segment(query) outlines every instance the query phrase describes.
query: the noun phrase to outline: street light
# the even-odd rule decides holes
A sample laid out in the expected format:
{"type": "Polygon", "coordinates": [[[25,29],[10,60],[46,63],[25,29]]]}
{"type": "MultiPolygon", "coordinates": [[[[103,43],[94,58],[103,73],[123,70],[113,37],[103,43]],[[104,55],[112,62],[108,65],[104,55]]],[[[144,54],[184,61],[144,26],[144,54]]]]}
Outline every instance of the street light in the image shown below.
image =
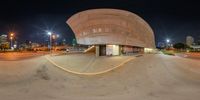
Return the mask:
{"type": "Polygon", "coordinates": [[[53,33],[52,38],[55,39],[56,39],[56,37],[53,33]]]}
{"type": "Polygon", "coordinates": [[[14,35],[14,33],[11,33],[10,36],[13,37],[14,35]]]}
{"type": "Polygon", "coordinates": [[[48,35],[51,35],[53,33],[49,32],[48,31],[48,35]]]}
{"type": "Polygon", "coordinates": [[[170,39],[166,39],[166,42],[169,43],[170,41],[170,39]]]}
{"type": "Polygon", "coordinates": [[[170,44],[170,39],[166,39],[166,44],[168,49],[170,46],[169,42],[170,44]]]}
{"type": "Polygon", "coordinates": [[[55,49],[54,49],[56,52],[56,48],[57,42],[56,44],[56,39],[60,37],[59,36],[58,34],[52,34],[53,46],[55,46],[55,49]]]}
{"type": "Polygon", "coordinates": [[[49,35],[50,42],[49,43],[49,47],[51,53],[51,48],[52,36],[52,32],[48,32],[47,34],[49,35]]]}
{"type": "Polygon", "coordinates": [[[61,35],[57,34],[57,38],[61,37],[59,36],[61,35]]]}
{"type": "Polygon", "coordinates": [[[14,33],[10,33],[10,37],[11,43],[10,45],[12,46],[10,46],[12,50],[13,44],[14,33]]]}
{"type": "Polygon", "coordinates": [[[49,42],[50,53],[53,45],[52,44],[52,40],[55,40],[60,37],[59,36],[58,34],[55,34],[49,31],[49,32],[46,33],[49,35],[50,43],[49,42]]]}

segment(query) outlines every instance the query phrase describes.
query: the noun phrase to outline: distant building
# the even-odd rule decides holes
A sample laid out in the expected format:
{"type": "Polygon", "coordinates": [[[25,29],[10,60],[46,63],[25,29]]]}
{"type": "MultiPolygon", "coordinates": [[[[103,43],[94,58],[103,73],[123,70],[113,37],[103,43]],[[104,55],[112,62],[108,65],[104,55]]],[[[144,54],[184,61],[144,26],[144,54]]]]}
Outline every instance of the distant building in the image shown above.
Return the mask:
{"type": "Polygon", "coordinates": [[[7,42],[8,42],[7,39],[8,41],[7,36],[8,35],[1,35],[0,38],[0,44],[7,42]]]}
{"type": "Polygon", "coordinates": [[[166,43],[162,42],[158,42],[157,47],[160,49],[162,49],[166,47],[166,43]]]}
{"type": "Polygon", "coordinates": [[[3,50],[8,49],[10,45],[9,46],[8,37],[7,35],[0,35],[0,49],[3,50]]]}
{"type": "Polygon", "coordinates": [[[200,51],[200,45],[194,45],[190,47],[193,48],[193,51],[200,51]]]}
{"type": "Polygon", "coordinates": [[[42,45],[38,43],[33,42],[28,40],[24,41],[26,42],[21,43],[19,47],[21,51],[22,50],[26,50],[30,51],[36,49],[34,48],[42,47],[42,45]]]}
{"type": "Polygon", "coordinates": [[[191,36],[187,36],[186,39],[186,43],[188,46],[192,46],[194,42],[194,38],[191,36]]]}
{"type": "Polygon", "coordinates": [[[35,48],[40,47],[40,44],[38,43],[31,43],[31,48],[35,48]]]}
{"type": "Polygon", "coordinates": [[[195,42],[193,41],[195,41],[193,37],[191,36],[187,36],[186,39],[186,43],[189,47],[190,45],[190,48],[194,49],[191,51],[200,51],[200,43],[198,42],[200,42],[198,38],[197,37],[197,41],[195,42]]]}
{"type": "Polygon", "coordinates": [[[197,39],[197,43],[195,44],[200,45],[200,35],[197,39]]]}

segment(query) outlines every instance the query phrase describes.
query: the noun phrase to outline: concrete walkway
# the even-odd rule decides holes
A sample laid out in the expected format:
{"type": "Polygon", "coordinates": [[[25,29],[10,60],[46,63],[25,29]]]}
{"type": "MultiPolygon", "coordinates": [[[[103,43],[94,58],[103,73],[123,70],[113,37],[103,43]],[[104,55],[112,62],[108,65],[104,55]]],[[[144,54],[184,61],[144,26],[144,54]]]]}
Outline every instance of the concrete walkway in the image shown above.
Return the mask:
{"type": "Polygon", "coordinates": [[[150,54],[133,59],[122,67],[108,73],[94,76],[87,76],[71,74],[57,68],[46,60],[44,57],[39,57],[32,59],[20,61],[0,61],[0,96],[1,100],[199,100],[200,96],[200,69],[199,60],[188,59],[174,56],[170,56],[159,54],[154,55],[150,54]]]}
{"type": "Polygon", "coordinates": [[[115,56],[107,57],[105,56],[97,57],[96,58],[94,54],[69,54],[71,55],[67,55],[51,56],[47,56],[50,61],[51,62],[57,66],[62,67],[64,69],[71,71],[75,73],[77,72],[78,73],[97,73],[112,69],[116,67],[120,67],[120,65],[125,63],[135,58],[134,56],[115,56]]]}

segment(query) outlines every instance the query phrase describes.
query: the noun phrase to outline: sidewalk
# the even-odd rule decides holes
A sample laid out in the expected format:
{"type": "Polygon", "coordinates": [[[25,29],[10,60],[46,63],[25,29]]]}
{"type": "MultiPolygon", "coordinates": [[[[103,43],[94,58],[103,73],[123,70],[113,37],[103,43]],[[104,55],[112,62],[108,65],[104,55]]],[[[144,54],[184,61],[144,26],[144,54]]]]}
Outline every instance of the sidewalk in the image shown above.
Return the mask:
{"type": "Polygon", "coordinates": [[[104,56],[100,57],[95,57],[95,55],[91,54],[74,54],[72,55],[51,56],[48,56],[49,59],[54,63],[59,66],[68,70],[80,73],[97,73],[117,67],[123,63],[128,62],[126,61],[131,60],[135,58],[134,56],[116,56],[108,57],[104,56]]]}

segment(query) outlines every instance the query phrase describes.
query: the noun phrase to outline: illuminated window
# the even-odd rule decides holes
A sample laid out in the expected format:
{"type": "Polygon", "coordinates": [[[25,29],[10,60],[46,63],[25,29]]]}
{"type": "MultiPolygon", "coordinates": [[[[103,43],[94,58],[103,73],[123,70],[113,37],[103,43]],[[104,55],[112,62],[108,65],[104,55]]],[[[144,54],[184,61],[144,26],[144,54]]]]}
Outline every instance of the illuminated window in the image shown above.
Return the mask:
{"type": "Polygon", "coordinates": [[[98,31],[95,29],[93,29],[93,33],[96,33],[98,31]]]}
{"type": "Polygon", "coordinates": [[[100,32],[102,32],[102,29],[100,28],[97,30],[100,32]]]}
{"type": "Polygon", "coordinates": [[[106,55],[119,55],[119,45],[106,45],[106,55]]]}

